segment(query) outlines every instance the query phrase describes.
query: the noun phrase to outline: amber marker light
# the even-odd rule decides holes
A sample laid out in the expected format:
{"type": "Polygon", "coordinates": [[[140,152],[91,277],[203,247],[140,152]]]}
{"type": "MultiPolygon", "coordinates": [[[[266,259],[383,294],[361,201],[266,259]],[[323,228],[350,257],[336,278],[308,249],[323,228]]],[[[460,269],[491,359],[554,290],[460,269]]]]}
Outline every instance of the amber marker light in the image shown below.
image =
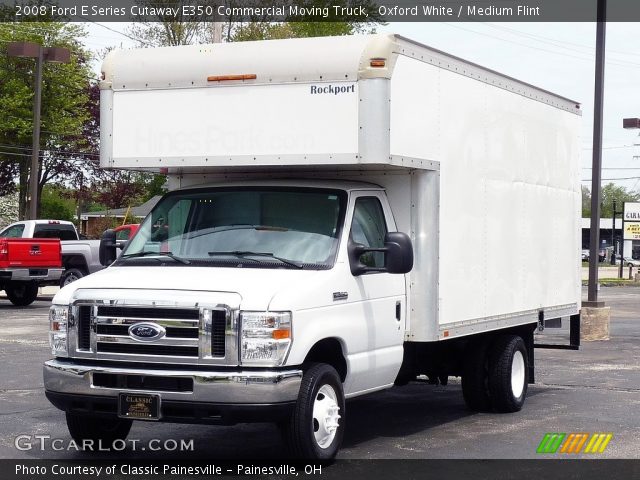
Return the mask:
{"type": "Polygon", "coordinates": [[[207,81],[211,82],[234,81],[255,80],[258,76],[255,74],[240,74],[238,75],[226,75],[208,76],[207,81]]]}
{"type": "Polygon", "coordinates": [[[290,339],[290,330],[288,329],[277,329],[272,332],[272,338],[276,340],[290,339]]]}
{"type": "Polygon", "coordinates": [[[373,67],[380,68],[384,68],[386,64],[386,63],[385,59],[371,59],[370,62],[370,66],[373,67]]]}

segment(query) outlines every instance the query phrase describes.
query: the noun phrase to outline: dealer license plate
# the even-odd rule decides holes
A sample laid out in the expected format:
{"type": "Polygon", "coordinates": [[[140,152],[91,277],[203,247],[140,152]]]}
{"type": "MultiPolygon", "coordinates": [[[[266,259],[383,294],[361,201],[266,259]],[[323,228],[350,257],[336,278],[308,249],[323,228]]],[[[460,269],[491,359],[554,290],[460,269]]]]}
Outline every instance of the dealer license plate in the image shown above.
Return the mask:
{"type": "Polygon", "coordinates": [[[160,416],[160,395],[153,395],[130,393],[120,393],[118,404],[118,416],[125,418],[143,420],[158,420],[160,416]]]}

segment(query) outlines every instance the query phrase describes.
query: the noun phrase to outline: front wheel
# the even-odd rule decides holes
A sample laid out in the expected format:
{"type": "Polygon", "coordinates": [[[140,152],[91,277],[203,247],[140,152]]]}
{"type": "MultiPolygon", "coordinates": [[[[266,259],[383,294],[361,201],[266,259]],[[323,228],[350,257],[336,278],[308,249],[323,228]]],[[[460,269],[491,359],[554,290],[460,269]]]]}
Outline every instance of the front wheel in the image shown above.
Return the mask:
{"type": "Polygon", "coordinates": [[[119,440],[124,441],[128,435],[132,425],[132,421],[127,419],[102,417],[87,415],[82,415],[66,412],[66,420],[68,429],[71,436],[79,445],[83,445],[87,441],[93,442],[92,448],[97,449],[101,444],[103,448],[111,448],[114,441],[119,440]]]}
{"type": "Polygon", "coordinates": [[[345,421],[345,402],[342,383],[338,374],[334,368],[326,364],[312,364],[306,371],[303,377],[297,402],[291,416],[283,426],[285,440],[290,451],[295,457],[307,459],[327,460],[335,457],[342,441],[345,421]]]}
{"type": "Polygon", "coordinates": [[[13,282],[5,287],[5,290],[8,298],[14,306],[28,306],[36,300],[38,293],[38,285],[33,282],[13,282]]]}

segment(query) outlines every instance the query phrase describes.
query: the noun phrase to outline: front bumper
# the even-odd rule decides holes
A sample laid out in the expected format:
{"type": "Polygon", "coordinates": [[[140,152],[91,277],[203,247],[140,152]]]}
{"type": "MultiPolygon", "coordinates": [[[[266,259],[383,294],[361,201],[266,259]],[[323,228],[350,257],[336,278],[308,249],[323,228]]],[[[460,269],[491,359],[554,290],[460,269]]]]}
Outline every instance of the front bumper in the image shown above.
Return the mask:
{"type": "Polygon", "coordinates": [[[63,268],[9,268],[5,269],[0,269],[0,280],[11,281],[28,281],[51,282],[55,282],[59,280],[63,272],[63,268]]]}
{"type": "Polygon", "coordinates": [[[248,371],[242,370],[225,370],[215,371],[201,370],[128,367],[80,364],[70,360],[53,359],[44,363],[44,384],[47,396],[54,405],[62,410],[96,414],[116,414],[118,394],[122,392],[153,393],[161,396],[161,420],[166,421],[190,423],[220,423],[227,424],[256,421],[260,422],[271,421],[287,413],[297,400],[302,377],[302,369],[248,371]],[[126,387],[134,383],[140,387],[136,388],[126,387]],[[144,387],[145,383],[156,386],[151,388],[144,387]],[[113,379],[113,383],[105,382],[105,378],[113,379]],[[173,385],[181,386],[171,391],[173,385]]]}

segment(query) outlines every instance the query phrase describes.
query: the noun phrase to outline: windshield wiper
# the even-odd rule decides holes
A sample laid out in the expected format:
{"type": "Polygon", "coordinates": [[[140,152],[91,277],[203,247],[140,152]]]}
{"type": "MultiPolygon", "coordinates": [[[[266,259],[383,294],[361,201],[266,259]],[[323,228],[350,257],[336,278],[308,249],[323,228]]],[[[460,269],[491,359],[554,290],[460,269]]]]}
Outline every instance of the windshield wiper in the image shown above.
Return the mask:
{"type": "MultiPolygon", "coordinates": [[[[138,258],[150,256],[168,257],[177,262],[187,265],[191,264],[190,261],[175,255],[170,252],[159,252],[147,251],[137,252],[137,253],[122,255],[119,257],[122,259],[138,258]]],[[[160,261],[162,260],[156,259],[160,261]]]]}
{"type": "MultiPolygon", "coordinates": [[[[213,251],[208,253],[209,256],[220,256],[227,255],[234,256],[240,258],[244,258],[253,256],[264,257],[268,257],[279,261],[283,263],[299,269],[304,268],[302,264],[294,261],[276,256],[272,253],[266,252],[238,251],[213,251]]],[[[250,260],[257,261],[256,259],[247,258],[250,260]]]]}

